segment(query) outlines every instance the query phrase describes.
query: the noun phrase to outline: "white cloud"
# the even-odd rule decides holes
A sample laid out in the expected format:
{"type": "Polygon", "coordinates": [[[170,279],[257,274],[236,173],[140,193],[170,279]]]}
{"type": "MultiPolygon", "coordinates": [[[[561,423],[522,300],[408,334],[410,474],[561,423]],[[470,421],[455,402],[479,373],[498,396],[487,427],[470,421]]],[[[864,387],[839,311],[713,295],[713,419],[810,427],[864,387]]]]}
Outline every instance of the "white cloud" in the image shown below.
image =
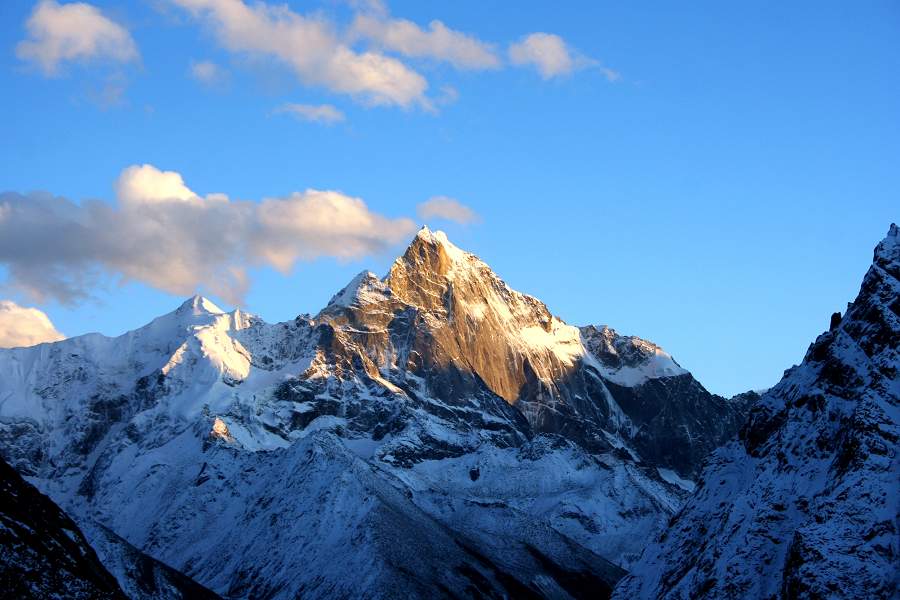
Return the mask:
{"type": "Polygon", "coordinates": [[[217,64],[211,61],[197,61],[190,64],[190,75],[197,81],[208,86],[214,86],[224,83],[228,78],[228,71],[217,64]]]}
{"type": "Polygon", "coordinates": [[[116,184],[118,205],[96,201],[79,204],[47,194],[0,194],[0,264],[8,269],[7,285],[38,299],[53,298],[70,303],[86,298],[95,284],[110,276],[121,281],[135,280],[167,292],[183,295],[205,290],[238,305],[249,286],[248,269],[268,265],[287,273],[296,262],[325,257],[350,259],[381,251],[413,234],[416,224],[407,218],[391,218],[372,212],[362,200],[334,191],[308,190],[260,202],[232,201],[223,194],[197,195],[185,185],[180,173],[160,170],[150,164],[125,168],[116,184]]]}
{"type": "Polygon", "coordinates": [[[43,0],[36,5],[26,24],[28,39],[21,41],[16,47],[16,54],[21,59],[35,64],[48,76],[57,74],[62,63],[77,60],[86,61],[100,59],[122,62],[136,60],[139,56],[136,44],[126,29],[103,15],[99,9],[87,3],[58,4],[55,0],[43,0]]]}
{"type": "Polygon", "coordinates": [[[444,196],[435,196],[417,206],[417,212],[420,218],[425,220],[436,219],[442,219],[456,222],[462,224],[469,224],[477,222],[480,220],[479,216],[469,207],[450,197],[444,196]]]}
{"type": "MultiPolygon", "coordinates": [[[[455,30],[436,19],[424,27],[408,19],[392,18],[383,0],[345,0],[355,15],[350,27],[342,28],[322,12],[303,14],[273,0],[164,0],[170,4],[179,7],[209,30],[217,42],[227,50],[254,59],[271,59],[289,67],[304,85],[321,87],[335,93],[348,95],[366,104],[422,108],[432,112],[449,98],[446,94],[429,97],[429,84],[425,77],[404,62],[409,58],[445,62],[461,70],[501,69],[509,64],[534,66],[546,80],[579,69],[596,65],[610,81],[619,78],[617,73],[574,51],[557,35],[534,32],[508,47],[508,63],[494,45],[470,34],[455,30]]],[[[216,79],[222,70],[212,63],[196,63],[193,68],[193,76],[202,82],[216,79]]]]}
{"type": "Polygon", "coordinates": [[[306,190],[305,192],[296,192],[287,197],[264,200],[255,211],[255,230],[251,238],[252,253],[257,259],[287,273],[296,260],[310,260],[323,256],[351,259],[368,254],[405,239],[415,230],[415,224],[409,219],[390,219],[371,212],[362,200],[333,191],[306,190]]]}
{"type": "Polygon", "coordinates": [[[65,337],[56,329],[47,315],[39,309],[21,306],[9,300],[0,300],[0,348],[5,348],[30,346],[45,342],[59,341],[65,337]]]}
{"type": "Polygon", "coordinates": [[[133,165],[124,169],[114,185],[117,197],[120,203],[124,205],[134,205],[146,203],[171,202],[187,202],[200,201],[196,194],[186,186],[181,175],[177,172],[171,171],[161,171],[152,165],[133,165]]]}
{"type": "MultiPolygon", "coordinates": [[[[570,48],[559,35],[538,32],[527,35],[518,42],[509,46],[508,54],[511,62],[516,65],[523,66],[534,66],[545,80],[569,74],[575,70],[598,65],[597,61],[581,55],[570,48]]],[[[604,69],[604,75],[609,79],[613,80],[618,78],[618,74],[609,69],[604,69]]]]}
{"type": "Polygon", "coordinates": [[[428,108],[430,104],[425,95],[428,85],[425,78],[399,61],[376,52],[355,52],[341,41],[328,22],[321,18],[304,16],[292,11],[287,5],[269,5],[262,2],[249,6],[241,0],[171,0],[211,27],[219,42],[230,51],[273,57],[289,65],[304,83],[321,86],[335,92],[351,95],[371,104],[408,106],[419,105],[428,108]]]}
{"type": "Polygon", "coordinates": [[[424,30],[414,23],[403,19],[390,19],[367,15],[358,15],[351,28],[353,36],[370,40],[381,47],[411,57],[430,58],[447,62],[460,69],[478,70],[499,68],[501,63],[492,46],[472,36],[451,29],[436,19],[430,23],[428,30],[424,30]]]}
{"type": "Polygon", "coordinates": [[[323,123],[329,125],[345,120],[345,115],[335,107],[329,104],[317,105],[313,105],[290,103],[285,103],[274,110],[276,114],[282,113],[291,115],[298,119],[313,122],[323,123]]]}

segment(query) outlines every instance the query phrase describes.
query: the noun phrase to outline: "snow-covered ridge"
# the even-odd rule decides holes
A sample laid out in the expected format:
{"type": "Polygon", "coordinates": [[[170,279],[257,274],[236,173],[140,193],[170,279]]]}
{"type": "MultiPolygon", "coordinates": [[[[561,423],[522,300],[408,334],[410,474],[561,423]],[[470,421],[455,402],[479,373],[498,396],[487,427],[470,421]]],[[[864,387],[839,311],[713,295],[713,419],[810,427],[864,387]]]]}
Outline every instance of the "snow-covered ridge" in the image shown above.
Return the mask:
{"type": "Polygon", "coordinates": [[[199,408],[192,403],[195,396],[223,382],[241,381],[250,374],[250,353],[234,335],[256,322],[255,317],[239,310],[225,312],[205,297],[193,296],[172,312],[155,319],[145,326],[113,338],[93,333],[33,347],[0,350],[0,414],[4,417],[28,417],[41,421],[60,412],[59,402],[83,393],[96,393],[101,390],[116,390],[126,394],[137,379],[159,372],[166,376],[171,388],[180,390],[180,400],[174,399],[170,406],[173,411],[184,414],[193,413],[199,408]]]}
{"type": "Polygon", "coordinates": [[[678,364],[673,357],[656,344],[634,336],[623,336],[607,326],[596,327],[591,325],[581,328],[582,341],[596,360],[598,368],[606,378],[618,385],[629,387],[640,385],[651,379],[686,375],[690,373],[678,364]]]}

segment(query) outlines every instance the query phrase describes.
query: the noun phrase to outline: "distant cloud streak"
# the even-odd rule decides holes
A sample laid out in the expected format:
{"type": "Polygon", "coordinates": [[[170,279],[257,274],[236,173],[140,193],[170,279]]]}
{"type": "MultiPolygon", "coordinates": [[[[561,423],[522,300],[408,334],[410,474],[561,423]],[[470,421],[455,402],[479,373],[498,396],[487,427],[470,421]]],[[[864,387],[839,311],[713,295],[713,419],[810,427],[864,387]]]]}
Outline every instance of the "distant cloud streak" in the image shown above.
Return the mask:
{"type": "Polygon", "coordinates": [[[139,56],[136,44],[127,29],[108,18],[97,8],[90,4],[79,2],[60,4],[53,0],[43,0],[37,4],[26,23],[28,38],[16,45],[16,54],[19,59],[34,64],[47,76],[57,75],[63,63],[77,61],[107,60],[121,63],[137,60],[139,56]]]}
{"type": "Polygon", "coordinates": [[[273,112],[276,114],[288,114],[298,119],[311,122],[316,122],[329,125],[345,120],[345,115],[335,107],[329,104],[317,105],[286,103],[276,108],[273,112]]]}
{"type": "Polygon", "coordinates": [[[445,196],[435,196],[417,206],[417,214],[422,220],[440,219],[452,221],[461,224],[471,224],[480,221],[478,214],[470,208],[453,198],[445,196]]]}
{"type": "Polygon", "coordinates": [[[190,64],[190,74],[193,79],[207,86],[216,86],[225,83],[228,79],[228,71],[214,62],[210,61],[197,61],[190,64]]]}
{"type": "Polygon", "coordinates": [[[0,300],[0,348],[5,348],[31,346],[45,342],[57,341],[66,338],[55,327],[47,315],[37,308],[23,307],[10,300],[0,300]]]}
{"type": "Polygon", "coordinates": [[[287,274],[297,262],[326,257],[350,259],[376,253],[409,237],[416,229],[412,219],[390,218],[371,211],[362,200],[334,191],[308,190],[258,202],[230,200],[225,194],[196,195],[177,172],[160,170],[151,165],[135,165],[124,170],[116,183],[118,204],[91,201],[80,204],[44,193],[26,194],[0,193],[0,264],[8,268],[7,286],[38,300],[54,299],[71,304],[90,297],[92,288],[108,277],[122,281],[138,281],[167,292],[182,295],[204,290],[239,305],[250,284],[248,268],[267,265],[287,274]]]}
{"type": "Polygon", "coordinates": [[[438,20],[431,21],[427,30],[410,21],[402,19],[391,19],[363,14],[357,16],[351,28],[352,36],[370,40],[376,45],[409,57],[428,58],[450,63],[458,69],[472,70],[498,69],[502,64],[492,46],[472,36],[451,29],[438,20]]]}

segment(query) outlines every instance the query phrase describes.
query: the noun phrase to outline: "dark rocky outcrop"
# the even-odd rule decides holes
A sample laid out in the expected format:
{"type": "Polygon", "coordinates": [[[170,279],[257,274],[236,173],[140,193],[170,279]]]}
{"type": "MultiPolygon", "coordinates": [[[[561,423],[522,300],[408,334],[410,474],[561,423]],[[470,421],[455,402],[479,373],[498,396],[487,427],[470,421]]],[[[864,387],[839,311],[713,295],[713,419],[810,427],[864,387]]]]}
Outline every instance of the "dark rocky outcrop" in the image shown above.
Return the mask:
{"type": "Polygon", "coordinates": [[[743,423],[746,415],[746,397],[731,400],[709,393],[690,373],[676,376],[652,379],[636,387],[625,387],[607,383],[610,392],[637,428],[632,437],[632,444],[644,460],[650,464],[672,469],[684,477],[692,479],[698,475],[702,462],[709,453],[733,437],[743,423]]]}
{"type": "Polygon", "coordinates": [[[0,458],[0,592],[3,597],[28,599],[61,598],[86,599],[126,599],[116,580],[103,565],[76,524],[52,501],[27,482],[8,464],[0,458]]]}

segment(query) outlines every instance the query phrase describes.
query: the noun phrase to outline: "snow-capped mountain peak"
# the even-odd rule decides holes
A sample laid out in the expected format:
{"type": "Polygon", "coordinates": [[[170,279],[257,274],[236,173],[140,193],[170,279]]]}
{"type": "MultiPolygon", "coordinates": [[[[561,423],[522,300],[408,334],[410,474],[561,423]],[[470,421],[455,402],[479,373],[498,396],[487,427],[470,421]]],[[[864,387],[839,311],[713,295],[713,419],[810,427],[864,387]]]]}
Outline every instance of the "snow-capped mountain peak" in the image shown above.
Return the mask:
{"type": "Polygon", "coordinates": [[[225,312],[209,299],[197,294],[186,300],[176,311],[179,314],[189,313],[196,316],[222,314],[225,312]]]}
{"type": "Polygon", "coordinates": [[[370,304],[383,300],[388,287],[371,271],[365,270],[354,277],[349,284],[331,298],[326,309],[333,307],[345,307],[370,304]]]}
{"type": "Polygon", "coordinates": [[[887,235],[877,246],[874,253],[874,263],[881,268],[891,271],[895,271],[900,263],[900,227],[892,223],[887,235]]]}
{"type": "Polygon", "coordinates": [[[452,244],[443,233],[422,229],[383,280],[364,271],[333,299],[315,321],[334,327],[342,349],[355,348],[382,373],[394,369],[422,378],[430,394],[444,402],[455,402],[462,390],[494,393],[518,410],[538,432],[578,431],[579,442],[596,448],[609,447],[610,439],[649,427],[669,398],[673,386],[696,401],[672,410],[676,413],[692,412],[691,423],[702,423],[705,433],[688,426],[675,446],[698,446],[692,452],[660,466],[690,476],[699,458],[715,445],[711,440],[736,427],[737,410],[707,392],[659,346],[639,338],[621,336],[609,328],[575,328],[551,313],[543,301],[511,289],[485,262],[452,244]],[[450,384],[443,374],[450,368],[467,382],[450,384]],[[657,398],[646,410],[637,399],[647,393],[657,398]],[[587,434],[584,421],[595,424],[587,434]],[[709,411],[708,401],[718,407],[709,411]]]}
{"type": "Polygon", "coordinates": [[[403,254],[395,260],[388,274],[385,278],[385,282],[389,284],[395,279],[403,279],[415,274],[425,277],[434,278],[452,278],[459,269],[486,267],[475,255],[462,250],[450,242],[444,231],[432,231],[427,227],[422,227],[414,238],[403,254]]]}

